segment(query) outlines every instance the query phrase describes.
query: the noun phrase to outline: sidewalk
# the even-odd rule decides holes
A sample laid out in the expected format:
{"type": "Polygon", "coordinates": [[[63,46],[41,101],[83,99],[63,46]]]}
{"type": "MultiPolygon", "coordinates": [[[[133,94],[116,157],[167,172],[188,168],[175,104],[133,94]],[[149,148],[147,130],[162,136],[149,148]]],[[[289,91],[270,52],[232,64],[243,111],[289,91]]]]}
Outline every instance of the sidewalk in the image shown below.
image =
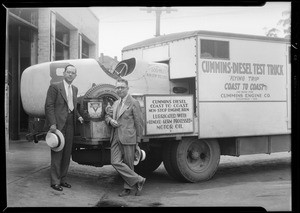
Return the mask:
{"type": "MultiPolygon", "coordinates": [[[[6,152],[7,202],[7,207],[92,207],[96,205],[104,194],[106,190],[104,183],[99,178],[100,169],[95,167],[89,167],[80,165],[75,162],[71,161],[68,174],[68,179],[72,186],[72,189],[65,189],[61,192],[53,190],[50,186],[50,149],[44,140],[39,142],[40,143],[29,142],[25,140],[10,141],[9,151],[6,152]]],[[[109,171],[113,171],[113,168],[108,167],[109,171]]]]}
{"type": "Polygon", "coordinates": [[[42,141],[38,143],[30,142],[26,140],[20,140],[16,141],[10,141],[9,150],[6,154],[7,170],[6,168],[7,174],[6,172],[7,178],[7,184],[11,183],[22,178],[26,177],[43,169],[47,169],[50,165],[50,150],[46,143],[42,141]]]}

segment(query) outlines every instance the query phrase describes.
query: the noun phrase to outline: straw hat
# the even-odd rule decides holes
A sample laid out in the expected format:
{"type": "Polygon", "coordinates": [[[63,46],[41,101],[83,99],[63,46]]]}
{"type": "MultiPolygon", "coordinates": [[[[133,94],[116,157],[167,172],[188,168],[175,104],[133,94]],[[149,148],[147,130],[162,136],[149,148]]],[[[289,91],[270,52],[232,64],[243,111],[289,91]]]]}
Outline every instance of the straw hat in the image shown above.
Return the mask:
{"type": "Polygon", "coordinates": [[[134,165],[136,165],[141,161],[145,160],[146,156],[146,154],[144,150],[141,150],[139,146],[136,146],[135,154],[134,159],[134,165]]]}
{"type": "Polygon", "coordinates": [[[46,142],[49,147],[54,151],[57,152],[62,150],[65,144],[65,140],[63,134],[57,129],[53,132],[48,131],[48,133],[46,135],[46,142]]]}

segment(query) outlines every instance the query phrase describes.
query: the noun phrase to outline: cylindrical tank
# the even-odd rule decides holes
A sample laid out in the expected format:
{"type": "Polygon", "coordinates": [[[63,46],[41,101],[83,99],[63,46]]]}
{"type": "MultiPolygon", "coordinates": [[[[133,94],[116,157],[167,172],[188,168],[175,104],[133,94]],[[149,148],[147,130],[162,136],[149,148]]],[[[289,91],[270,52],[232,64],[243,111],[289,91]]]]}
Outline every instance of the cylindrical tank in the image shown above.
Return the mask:
{"type": "Polygon", "coordinates": [[[170,94],[170,86],[168,65],[161,63],[154,63],[141,60],[136,60],[134,57],[120,62],[112,73],[108,71],[103,67],[94,59],[82,59],[66,60],[47,62],[31,66],[24,70],[21,77],[21,98],[24,110],[29,115],[36,117],[43,118],[45,114],[44,109],[47,91],[51,83],[58,82],[63,80],[63,72],[66,65],[71,64],[75,66],[77,70],[77,76],[73,82],[73,83],[78,89],[78,97],[84,96],[87,91],[95,85],[104,84],[108,84],[115,85],[117,77],[119,76],[129,81],[129,92],[133,94],[170,94]]]}
{"type": "Polygon", "coordinates": [[[131,58],[122,61],[117,65],[114,71],[115,74],[120,76],[128,81],[130,90],[129,91],[130,93],[147,94],[170,94],[170,86],[168,65],[163,63],[159,63],[149,62],[142,60],[136,60],[135,58],[131,58]]]}
{"type": "Polygon", "coordinates": [[[106,70],[101,68],[100,64],[94,59],[76,59],[72,60],[63,60],[59,61],[47,62],[31,66],[24,70],[21,77],[21,84],[20,88],[22,104],[24,109],[27,114],[32,116],[41,118],[45,116],[44,107],[47,91],[49,87],[50,83],[58,82],[63,79],[63,73],[65,65],[71,64],[75,66],[77,70],[77,76],[73,82],[73,83],[78,89],[78,96],[83,96],[92,86],[103,83],[115,85],[116,80],[117,76],[111,73],[106,70]]]}

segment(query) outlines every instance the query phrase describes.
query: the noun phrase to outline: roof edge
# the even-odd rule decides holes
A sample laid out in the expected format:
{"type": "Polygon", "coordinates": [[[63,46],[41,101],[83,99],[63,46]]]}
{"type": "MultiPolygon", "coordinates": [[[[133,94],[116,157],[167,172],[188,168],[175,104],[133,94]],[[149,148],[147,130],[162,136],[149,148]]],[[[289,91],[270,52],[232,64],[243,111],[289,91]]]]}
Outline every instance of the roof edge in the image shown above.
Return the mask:
{"type": "Polygon", "coordinates": [[[149,46],[153,46],[159,44],[173,41],[195,36],[203,35],[207,36],[215,36],[228,37],[235,38],[252,39],[264,41],[290,42],[290,40],[291,39],[270,37],[258,35],[242,34],[225,32],[211,31],[198,30],[196,31],[188,31],[163,35],[153,38],[148,39],[126,46],[122,49],[122,53],[124,51],[128,51],[128,50],[141,48],[149,46]]]}

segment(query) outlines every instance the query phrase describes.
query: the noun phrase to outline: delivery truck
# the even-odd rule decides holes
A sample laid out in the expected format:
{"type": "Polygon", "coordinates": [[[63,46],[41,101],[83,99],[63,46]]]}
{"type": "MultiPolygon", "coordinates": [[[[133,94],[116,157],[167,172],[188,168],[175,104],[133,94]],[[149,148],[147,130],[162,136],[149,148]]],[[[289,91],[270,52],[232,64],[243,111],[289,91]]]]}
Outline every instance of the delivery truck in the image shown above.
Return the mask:
{"type": "MultiPolygon", "coordinates": [[[[123,78],[129,81],[129,91],[140,103],[144,121],[144,131],[140,146],[146,153],[146,159],[134,167],[137,172],[144,175],[157,169],[162,162],[169,175],[175,179],[186,182],[195,182],[209,180],[216,173],[222,155],[236,156],[263,153],[284,152],[291,151],[291,82],[290,41],[286,39],[269,37],[198,30],[164,35],[149,39],[122,48],[122,59],[113,70],[109,71],[100,63],[94,59],[77,59],[47,62],[31,66],[23,72],[21,80],[21,96],[24,109],[30,116],[35,117],[42,126],[44,118],[44,105],[49,84],[62,80],[63,68],[68,64],[73,64],[77,69],[77,77],[73,82],[78,88],[78,108],[84,119],[84,124],[78,123],[73,145],[72,160],[80,164],[98,166],[110,165],[110,146],[109,139],[111,128],[105,124],[106,109],[111,106],[118,97],[115,91],[116,79],[123,78]]],[[[28,135],[28,140],[37,142],[43,139],[46,129],[39,128],[28,135]]]]}

